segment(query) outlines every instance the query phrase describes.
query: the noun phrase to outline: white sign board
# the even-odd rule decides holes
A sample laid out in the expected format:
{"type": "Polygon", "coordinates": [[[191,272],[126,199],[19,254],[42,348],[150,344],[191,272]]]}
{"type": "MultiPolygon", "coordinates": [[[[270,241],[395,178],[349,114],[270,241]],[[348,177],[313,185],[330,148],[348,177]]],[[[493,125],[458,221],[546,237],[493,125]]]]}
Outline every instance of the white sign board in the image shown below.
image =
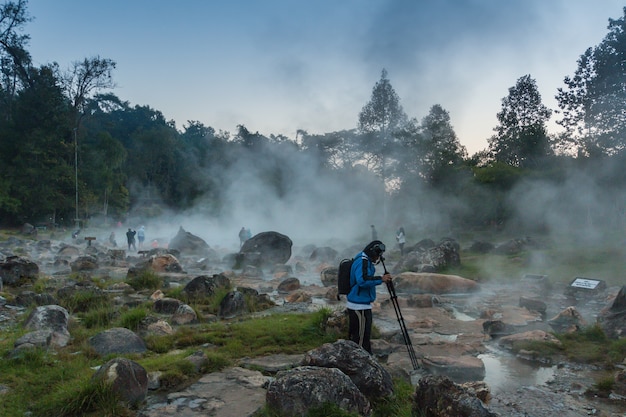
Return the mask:
{"type": "Polygon", "coordinates": [[[592,279],[577,277],[571,284],[572,287],[587,289],[591,290],[596,289],[596,288],[601,281],[592,279]]]}

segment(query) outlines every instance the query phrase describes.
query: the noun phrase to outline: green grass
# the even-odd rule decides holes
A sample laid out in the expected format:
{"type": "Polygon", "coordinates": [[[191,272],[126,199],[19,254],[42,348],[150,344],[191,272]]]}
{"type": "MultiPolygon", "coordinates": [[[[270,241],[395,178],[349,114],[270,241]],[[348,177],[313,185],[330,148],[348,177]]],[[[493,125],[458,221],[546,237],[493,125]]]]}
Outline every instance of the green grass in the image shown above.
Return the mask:
{"type": "MultiPolygon", "coordinates": [[[[47,416],[121,416],[132,415],[131,411],[105,386],[90,381],[96,367],[103,364],[108,358],[99,358],[88,345],[88,338],[107,327],[99,327],[106,319],[84,319],[102,314],[102,307],[98,306],[85,312],[82,320],[69,322],[72,339],[67,347],[48,350],[39,349],[23,350],[14,358],[11,354],[15,340],[24,333],[22,328],[5,329],[0,340],[0,384],[8,387],[9,392],[0,403],[0,415],[13,416],[23,415],[30,410],[32,417],[47,416]],[[84,325],[91,320],[90,327],[84,325]]],[[[142,356],[132,355],[126,357],[139,362],[148,372],[161,371],[162,390],[175,390],[195,382],[202,374],[223,369],[243,357],[255,357],[275,353],[303,353],[324,343],[335,341],[337,336],[324,334],[323,323],[331,312],[324,309],[314,313],[270,315],[253,318],[243,318],[236,322],[217,322],[181,327],[172,335],[147,337],[146,341],[149,351],[142,356]],[[198,350],[204,353],[206,360],[198,370],[185,358],[198,350]]],[[[137,307],[124,312],[114,321],[133,328],[148,313],[145,307],[137,307]]]]}
{"type": "Polygon", "coordinates": [[[163,284],[163,279],[155,272],[147,270],[143,270],[136,275],[129,278],[125,282],[137,291],[145,289],[152,290],[156,290],[161,288],[163,284]]]}

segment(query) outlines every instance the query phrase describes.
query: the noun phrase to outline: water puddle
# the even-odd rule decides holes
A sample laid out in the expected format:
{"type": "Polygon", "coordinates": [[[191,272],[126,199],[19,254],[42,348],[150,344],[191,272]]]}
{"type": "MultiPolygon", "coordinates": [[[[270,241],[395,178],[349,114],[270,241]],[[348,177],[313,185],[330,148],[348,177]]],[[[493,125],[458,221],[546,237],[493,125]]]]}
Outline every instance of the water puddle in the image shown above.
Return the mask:
{"type": "Polygon", "coordinates": [[[485,375],[484,380],[490,388],[492,393],[512,391],[524,386],[530,386],[543,385],[554,377],[556,366],[543,366],[539,364],[520,359],[507,352],[493,350],[489,352],[478,356],[483,362],[485,367],[485,375]]]}

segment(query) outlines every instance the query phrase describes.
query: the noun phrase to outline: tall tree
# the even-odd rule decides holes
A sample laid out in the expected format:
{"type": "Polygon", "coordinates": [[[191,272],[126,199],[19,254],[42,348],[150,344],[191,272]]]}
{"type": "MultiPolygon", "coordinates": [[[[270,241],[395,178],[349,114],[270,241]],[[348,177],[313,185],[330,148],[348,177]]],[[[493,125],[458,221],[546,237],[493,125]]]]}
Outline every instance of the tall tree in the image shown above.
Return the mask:
{"type": "Polygon", "coordinates": [[[422,134],[426,146],[424,150],[423,160],[424,172],[429,183],[434,186],[443,182],[448,175],[455,169],[459,167],[467,156],[467,152],[464,146],[462,146],[451,124],[449,113],[440,105],[437,104],[432,106],[428,114],[422,121],[422,134]]]}
{"type": "Polygon", "coordinates": [[[68,95],[77,114],[77,122],[76,127],[80,127],[78,121],[83,114],[88,100],[93,95],[104,89],[112,89],[115,85],[112,78],[112,72],[115,68],[116,64],[113,60],[97,57],[86,58],[82,61],[74,62],[71,67],[62,77],[67,95],[68,95]]]}
{"type": "Polygon", "coordinates": [[[5,118],[9,117],[14,99],[20,89],[30,85],[31,79],[30,69],[31,65],[31,58],[26,49],[30,36],[20,33],[24,25],[31,20],[27,12],[27,0],[19,0],[15,2],[9,1],[0,6],[0,113],[5,118]]]}
{"type": "Polygon", "coordinates": [[[566,87],[558,89],[557,100],[563,116],[557,123],[565,127],[576,145],[587,154],[600,153],[611,155],[626,149],[626,97],[623,93],[626,89],[626,70],[624,66],[626,59],[626,6],[620,19],[609,19],[608,33],[599,45],[588,49],[578,58],[578,66],[573,77],[567,76],[564,80],[566,87]]]}
{"type": "Polygon", "coordinates": [[[381,176],[383,183],[387,183],[389,173],[388,166],[389,160],[395,153],[394,133],[404,125],[408,119],[400,103],[399,97],[393,88],[387,76],[387,71],[383,68],[380,79],[374,86],[370,100],[361,110],[358,120],[358,129],[363,135],[362,150],[366,152],[373,169],[381,176]]]}
{"type": "Polygon", "coordinates": [[[380,177],[382,184],[380,195],[382,199],[382,216],[384,221],[388,221],[388,206],[387,195],[389,190],[396,188],[398,181],[391,178],[390,174],[397,165],[398,159],[393,157],[397,155],[399,147],[394,134],[406,124],[408,119],[401,106],[399,98],[387,77],[387,71],[383,68],[380,79],[374,86],[370,100],[361,110],[358,120],[358,130],[361,134],[361,142],[359,146],[363,152],[363,158],[368,168],[380,177]]]}
{"type": "Polygon", "coordinates": [[[502,99],[502,110],[496,115],[500,125],[493,129],[496,133],[489,141],[489,149],[495,160],[519,167],[536,167],[543,158],[551,154],[551,149],[546,124],[553,112],[543,104],[535,81],[529,74],[518,79],[515,86],[509,89],[509,95],[502,99]]]}

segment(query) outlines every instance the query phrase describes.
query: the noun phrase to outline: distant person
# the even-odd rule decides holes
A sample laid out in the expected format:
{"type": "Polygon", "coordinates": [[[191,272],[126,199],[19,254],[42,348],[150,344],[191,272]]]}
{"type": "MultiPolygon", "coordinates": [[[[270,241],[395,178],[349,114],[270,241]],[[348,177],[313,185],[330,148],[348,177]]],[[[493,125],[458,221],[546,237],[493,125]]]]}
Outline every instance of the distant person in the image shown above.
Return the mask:
{"type": "Polygon", "coordinates": [[[250,229],[248,227],[246,230],[246,240],[250,240],[248,239],[252,238],[252,234],[250,229]]]}
{"type": "Polygon", "coordinates": [[[247,235],[248,237],[247,231],[245,227],[242,227],[238,235],[240,242],[240,248],[241,248],[247,239],[247,235]]]}
{"type": "Polygon", "coordinates": [[[137,233],[138,243],[139,250],[140,249],[143,247],[143,243],[145,240],[145,228],[143,225],[138,229],[137,233]]]}
{"type": "Polygon", "coordinates": [[[404,248],[406,241],[405,232],[403,227],[401,227],[397,230],[396,234],[396,238],[398,245],[400,249],[401,255],[402,257],[404,254],[404,248]]]}
{"type": "Polygon", "coordinates": [[[363,347],[367,352],[372,353],[370,338],[371,338],[372,320],[372,307],[371,303],[376,300],[376,286],[380,285],[384,282],[389,282],[393,279],[390,274],[386,273],[382,276],[375,276],[375,265],[380,261],[385,250],[385,245],[380,241],[374,240],[355,256],[351,269],[350,280],[352,287],[347,296],[347,307],[349,315],[349,339],[363,347]]]}
{"type": "Polygon", "coordinates": [[[135,231],[130,228],[128,228],[128,230],[126,233],[127,241],[128,245],[128,249],[130,252],[131,248],[136,251],[135,240],[136,231],[135,231]]]}
{"type": "Polygon", "coordinates": [[[117,247],[116,239],[115,237],[115,233],[113,232],[112,231],[109,237],[109,241],[110,243],[113,247],[117,247]]]}
{"type": "Polygon", "coordinates": [[[81,229],[78,229],[74,231],[71,236],[72,236],[72,239],[77,239],[77,238],[81,231],[81,229]]]}
{"type": "Polygon", "coordinates": [[[374,225],[373,224],[369,227],[371,227],[371,231],[372,241],[377,240],[378,238],[377,230],[376,229],[374,225]]]}

